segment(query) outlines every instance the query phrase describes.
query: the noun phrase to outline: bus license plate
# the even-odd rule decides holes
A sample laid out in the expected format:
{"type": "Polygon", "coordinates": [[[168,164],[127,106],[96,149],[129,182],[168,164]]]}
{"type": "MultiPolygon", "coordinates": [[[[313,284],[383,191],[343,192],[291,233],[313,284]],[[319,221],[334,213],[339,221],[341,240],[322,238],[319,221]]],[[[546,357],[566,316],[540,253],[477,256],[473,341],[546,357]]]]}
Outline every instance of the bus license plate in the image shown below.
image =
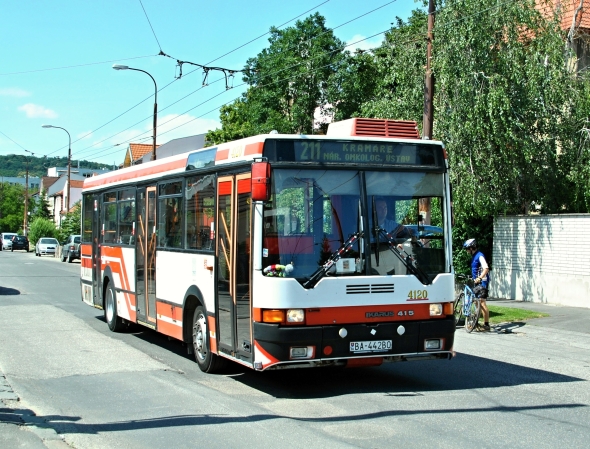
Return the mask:
{"type": "Polygon", "coordinates": [[[392,349],[392,340],[378,340],[376,341],[362,341],[350,342],[350,352],[372,352],[387,351],[392,349]]]}

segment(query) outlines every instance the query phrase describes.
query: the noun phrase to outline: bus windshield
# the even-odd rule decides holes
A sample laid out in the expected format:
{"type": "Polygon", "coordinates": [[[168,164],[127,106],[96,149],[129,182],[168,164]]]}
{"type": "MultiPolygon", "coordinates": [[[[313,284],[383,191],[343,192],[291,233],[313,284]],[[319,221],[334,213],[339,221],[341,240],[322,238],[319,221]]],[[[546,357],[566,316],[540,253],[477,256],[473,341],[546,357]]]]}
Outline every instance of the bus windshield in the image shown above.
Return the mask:
{"type": "Polygon", "coordinates": [[[331,269],[327,276],[392,275],[405,275],[410,273],[402,259],[393,253],[391,243],[379,235],[388,234],[403,254],[409,255],[431,280],[439,273],[449,272],[450,266],[445,257],[444,226],[444,175],[440,173],[397,172],[344,170],[292,169],[274,168],[272,176],[271,199],[264,204],[262,261],[264,274],[293,277],[303,284],[355,233],[360,237],[331,269]],[[288,270],[273,270],[272,266],[289,266],[288,270]]]}

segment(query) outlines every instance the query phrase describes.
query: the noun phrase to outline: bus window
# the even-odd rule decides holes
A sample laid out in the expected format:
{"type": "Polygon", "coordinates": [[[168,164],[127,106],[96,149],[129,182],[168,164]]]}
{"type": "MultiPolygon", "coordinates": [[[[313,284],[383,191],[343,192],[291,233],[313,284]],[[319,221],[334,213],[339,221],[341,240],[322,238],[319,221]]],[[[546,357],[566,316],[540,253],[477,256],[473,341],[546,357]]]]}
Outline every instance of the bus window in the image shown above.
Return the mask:
{"type": "Polygon", "coordinates": [[[116,243],[117,237],[117,204],[116,202],[117,196],[115,192],[105,193],[103,199],[104,206],[103,209],[103,228],[102,243],[116,243]]]}
{"type": "Polygon", "coordinates": [[[211,174],[203,177],[195,177],[187,179],[185,195],[186,213],[186,247],[190,249],[205,250],[213,250],[213,240],[211,235],[211,231],[214,218],[215,200],[214,178],[211,174]]]}

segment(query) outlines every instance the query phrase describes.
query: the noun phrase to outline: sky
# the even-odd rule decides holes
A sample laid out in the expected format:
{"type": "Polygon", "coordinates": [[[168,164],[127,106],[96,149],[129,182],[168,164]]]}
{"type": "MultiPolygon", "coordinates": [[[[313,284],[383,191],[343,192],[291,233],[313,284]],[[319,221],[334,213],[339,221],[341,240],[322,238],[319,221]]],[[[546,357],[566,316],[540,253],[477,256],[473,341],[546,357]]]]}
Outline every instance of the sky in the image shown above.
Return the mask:
{"type": "Polygon", "coordinates": [[[320,13],[337,38],[351,45],[348,49],[377,47],[396,17],[407,18],[412,10],[423,6],[414,0],[297,0],[289,2],[274,0],[229,0],[213,2],[198,0],[102,0],[98,1],[80,0],[0,0],[0,151],[0,155],[67,156],[70,134],[72,161],[83,160],[118,165],[122,163],[129,143],[152,144],[154,95],[157,85],[157,144],[163,144],[174,139],[200,134],[220,127],[218,108],[237,99],[245,88],[238,72],[227,90],[223,71],[209,71],[207,85],[203,86],[203,70],[184,63],[180,79],[177,60],[232,70],[241,70],[247,61],[269,46],[267,33],[271,27],[286,28],[316,12],[320,13]],[[112,69],[113,64],[126,65],[149,73],[112,69]],[[44,123],[64,129],[43,128],[44,123]]]}

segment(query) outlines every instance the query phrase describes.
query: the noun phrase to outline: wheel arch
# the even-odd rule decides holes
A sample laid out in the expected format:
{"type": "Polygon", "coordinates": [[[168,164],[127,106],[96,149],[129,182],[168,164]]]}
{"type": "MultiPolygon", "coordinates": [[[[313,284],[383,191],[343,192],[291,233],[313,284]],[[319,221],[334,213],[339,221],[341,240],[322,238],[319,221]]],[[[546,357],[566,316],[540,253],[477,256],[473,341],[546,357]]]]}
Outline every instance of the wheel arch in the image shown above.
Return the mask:
{"type": "Polygon", "coordinates": [[[191,285],[185,294],[183,305],[183,342],[188,343],[192,343],[192,332],[194,312],[198,306],[202,306],[207,311],[201,290],[196,285],[191,285]]]}

